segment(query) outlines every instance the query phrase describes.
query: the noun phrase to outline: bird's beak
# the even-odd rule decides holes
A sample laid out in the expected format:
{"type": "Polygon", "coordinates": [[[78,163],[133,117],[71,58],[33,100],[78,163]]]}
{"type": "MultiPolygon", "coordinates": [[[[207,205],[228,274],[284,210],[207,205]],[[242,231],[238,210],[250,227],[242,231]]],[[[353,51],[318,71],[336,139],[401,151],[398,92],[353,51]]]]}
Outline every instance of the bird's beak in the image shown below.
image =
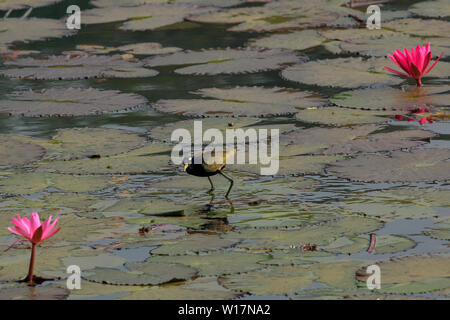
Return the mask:
{"type": "Polygon", "coordinates": [[[184,169],[185,172],[186,170],[189,165],[190,164],[185,164],[184,169]]]}

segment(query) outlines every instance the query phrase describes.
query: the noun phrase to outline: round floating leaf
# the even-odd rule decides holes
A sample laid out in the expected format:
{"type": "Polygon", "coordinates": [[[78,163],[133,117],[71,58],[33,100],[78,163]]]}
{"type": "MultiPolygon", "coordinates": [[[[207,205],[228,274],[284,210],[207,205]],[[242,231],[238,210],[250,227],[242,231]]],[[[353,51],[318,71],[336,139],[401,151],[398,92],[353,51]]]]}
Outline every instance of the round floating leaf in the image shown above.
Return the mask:
{"type": "Polygon", "coordinates": [[[65,161],[42,162],[38,168],[48,171],[63,173],[78,174],[131,174],[153,172],[160,172],[166,170],[171,166],[170,155],[158,155],[159,153],[168,152],[171,148],[166,145],[153,143],[148,144],[141,148],[123,154],[97,159],[84,159],[65,161]]]}
{"type": "MultiPolygon", "coordinates": [[[[279,166],[278,171],[275,172],[274,175],[288,175],[311,174],[318,174],[322,173],[326,165],[330,164],[342,159],[342,156],[333,156],[315,155],[313,156],[298,156],[284,157],[279,160],[279,166]]],[[[252,164],[237,164],[233,165],[230,165],[231,170],[252,173],[259,175],[262,173],[262,168],[266,168],[270,165],[252,164]]]]}
{"type": "Polygon", "coordinates": [[[284,229],[245,229],[228,232],[224,237],[228,239],[247,239],[253,241],[247,241],[239,244],[238,247],[247,249],[262,250],[272,249],[273,250],[287,249],[293,246],[299,247],[305,244],[318,245],[319,247],[329,245],[337,239],[343,236],[351,237],[379,229],[383,224],[377,220],[358,216],[344,216],[346,217],[333,219],[321,224],[313,225],[301,228],[282,230],[284,229]]]}
{"type": "Polygon", "coordinates": [[[443,30],[450,30],[450,22],[445,21],[441,20],[437,20],[429,19],[425,20],[417,18],[409,18],[407,19],[401,19],[389,22],[384,23],[382,27],[388,29],[419,36],[429,36],[444,37],[448,37],[448,34],[443,33],[443,30]]]}
{"type": "Polygon", "coordinates": [[[224,288],[217,283],[217,278],[213,277],[201,277],[194,280],[190,280],[183,284],[179,285],[161,286],[145,287],[137,288],[130,294],[123,297],[122,299],[141,300],[204,300],[211,299],[215,300],[224,299],[226,300],[236,298],[238,294],[224,288]]]}
{"type": "Polygon", "coordinates": [[[411,249],[415,247],[416,243],[412,240],[406,237],[399,236],[393,235],[381,235],[376,237],[376,245],[373,253],[376,254],[394,253],[411,249]]]}
{"type": "Polygon", "coordinates": [[[83,54],[72,56],[53,56],[42,58],[25,58],[8,61],[4,64],[11,66],[17,66],[17,68],[11,68],[1,71],[0,73],[7,77],[38,80],[61,80],[82,79],[108,77],[128,78],[139,77],[152,77],[159,73],[154,70],[143,68],[141,62],[134,62],[125,59],[119,55],[114,55],[110,56],[104,55],[91,55],[83,54]]]}
{"type": "Polygon", "coordinates": [[[143,263],[128,263],[124,265],[130,272],[125,272],[117,269],[107,268],[102,268],[98,267],[89,271],[89,274],[83,274],[83,278],[90,281],[108,284],[119,285],[157,285],[169,282],[191,279],[196,275],[197,271],[190,267],[178,264],[158,263],[147,262],[143,263]]]}
{"type": "MultiPolygon", "coordinates": [[[[192,139],[192,144],[195,140],[194,133],[194,122],[200,120],[186,120],[184,121],[173,122],[163,126],[152,128],[149,133],[149,136],[153,139],[161,141],[165,143],[180,143],[177,141],[171,141],[171,136],[175,129],[184,129],[188,130],[190,134],[192,139]]],[[[219,130],[225,135],[227,129],[237,129],[241,128],[258,123],[260,119],[243,118],[231,119],[215,118],[201,119],[201,123],[203,132],[209,129],[215,128],[219,130]]]]}
{"type": "Polygon", "coordinates": [[[120,29],[137,31],[152,30],[165,26],[184,21],[184,19],[193,14],[198,14],[211,12],[217,10],[210,7],[199,7],[187,4],[177,4],[173,5],[156,3],[157,4],[146,4],[138,6],[118,7],[112,7],[96,8],[83,11],[83,15],[82,24],[94,24],[116,22],[121,21],[125,22],[120,27],[120,29]]]}
{"type": "Polygon", "coordinates": [[[135,134],[121,130],[98,128],[76,128],[72,129],[59,129],[52,140],[60,146],[60,155],[57,159],[67,160],[71,159],[97,156],[102,157],[114,155],[126,152],[141,146],[145,143],[146,139],[135,134]]]}
{"type": "Polygon", "coordinates": [[[181,65],[196,64],[175,70],[176,73],[181,74],[208,75],[251,73],[281,69],[285,64],[294,63],[299,63],[306,60],[306,58],[290,50],[275,49],[267,50],[263,50],[256,48],[244,48],[229,49],[206,49],[199,51],[188,51],[176,52],[168,55],[151,57],[145,60],[148,66],[181,65]]]}
{"type": "MultiPolygon", "coordinates": [[[[307,129],[299,128],[292,130],[281,135],[279,140],[281,146],[280,154],[283,156],[297,155],[311,153],[319,153],[325,150],[332,149],[337,149],[354,141],[358,141],[365,138],[370,133],[378,129],[378,127],[374,125],[366,125],[353,128],[326,128],[316,127],[307,129]]],[[[334,152],[328,152],[328,154],[332,154],[334,152]]]]}
{"type": "Polygon", "coordinates": [[[359,38],[350,42],[341,42],[340,47],[343,51],[369,56],[385,57],[388,53],[392,53],[394,48],[414,48],[418,45],[424,45],[431,41],[431,50],[439,55],[442,51],[444,57],[450,56],[450,49],[448,46],[448,38],[420,38],[411,36],[407,34],[390,34],[375,38],[377,37],[367,38],[359,38]]]}
{"type": "Polygon", "coordinates": [[[364,39],[377,39],[381,37],[386,36],[395,35],[396,33],[392,31],[383,29],[377,29],[371,30],[365,27],[361,28],[339,29],[324,29],[316,31],[322,36],[329,40],[353,41],[364,39]]]}
{"type": "Polygon", "coordinates": [[[353,58],[338,58],[336,59],[329,59],[312,61],[290,67],[282,71],[281,75],[288,80],[313,85],[337,87],[354,88],[382,84],[393,85],[401,83],[403,79],[390,75],[382,66],[389,65],[389,61],[384,58],[371,59],[353,58]]]}
{"type": "Polygon", "coordinates": [[[237,291],[258,295],[275,295],[294,294],[299,292],[305,287],[315,280],[314,274],[310,271],[305,273],[304,270],[299,271],[298,267],[286,266],[279,267],[270,267],[266,269],[246,273],[220,277],[218,282],[226,288],[237,291]]]}
{"type": "Polygon", "coordinates": [[[303,1],[275,1],[262,7],[234,8],[224,11],[200,14],[189,18],[192,21],[207,23],[219,23],[238,24],[228,29],[229,31],[262,32],[271,32],[283,30],[302,29],[326,25],[333,26],[355,26],[355,20],[351,17],[361,17],[361,12],[341,6],[343,2],[330,3],[329,1],[317,1],[313,2],[303,1]]]}
{"type": "Polygon", "coordinates": [[[335,144],[331,146],[324,151],[324,154],[351,154],[365,152],[380,152],[391,151],[406,148],[416,147],[425,143],[435,135],[428,131],[422,130],[404,130],[392,132],[374,134],[364,137],[359,137],[357,138],[342,144],[335,144]]]}
{"type": "Polygon", "coordinates": [[[269,256],[261,254],[252,254],[230,251],[222,252],[205,255],[186,255],[170,257],[166,256],[158,256],[152,257],[149,261],[153,262],[174,263],[187,265],[198,270],[200,276],[217,276],[225,274],[229,274],[242,273],[260,269],[264,267],[257,262],[268,260],[269,256]]]}
{"type": "MultiPolygon", "coordinates": [[[[22,41],[41,40],[49,38],[57,38],[72,34],[73,30],[69,30],[61,20],[36,18],[29,18],[25,19],[15,18],[0,19],[0,44],[11,44],[17,41],[22,41]]],[[[6,5],[3,0],[0,4],[0,9],[6,5]]],[[[14,1],[7,1],[12,3],[14,1]]],[[[35,7],[34,3],[32,6],[35,7]]]]}
{"type": "Polygon", "coordinates": [[[356,181],[379,182],[397,182],[444,181],[450,179],[450,151],[437,149],[426,149],[422,150],[414,150],[409,152],[395,151],[388,155],[362,155],[356,158],[342,161],[331,166],[327,171],[339,177],[356,181]]]}
{"type": "Polygon", "coordinates": [[[252,0],[228,0],[225,2],[222,0],[95,0],[91,2],[94,6],[99,7],[133,6],[137,6],[145,4],[164,3],[174,4],[175,3],[181,3],[185,4],[187,3],[202,6],[230,7],[234,6],[248,2],[252,2],[252,0]]]}
{"type": "Polygon", "coordinates": [[[327,101],[320,96],[307,91],[303,91],[292,89],[281,88],[247,87],[234,87],[236,88],[224,89],[212,88],[199,90],[193,93],[222,100],[202,99],[194,99],[186,100],[182,99],[172,100],[161,100],[152,106],[161,111],[191,116],[255,116],[282,115],[291,114],[308,107],[324,105],[327,101]]]}
{"type": "Polygon", "coordinates": [[[16,287],[2,288],[0,292],[0,299],[3,300],[65,300],[69,296],[70,292],[69,290],[51,285],[41,286],[30,286],[23,284],[16,287]]]}
{"type": "Polygon", "coordinates": [[[13,139],[9,139],[5,137],[0,137],[0,169],[11,167],[22,166],[38,160],[43,157],[45,153],[45,149],[37,145],[30,143],[24,143],[17,141],[13,139]]]}
{"type": "Polygon", "coordinates": [[[433,17],[446,17],[450,16],[450,9],[446,0],[437,0],[433,1],[428,1],[416,3],[412,5],[409,9],[412,13],[422,16],[433,17]]]}
{"type": "Polygon", "coordinates": [[[131,109],[143,104],[147,101],[144,97],[136,94],[126,93],[121,93],[115,90],[100,90],[92,88],[87,89],[77,88],[51,88],[43,91],[17,91],[8,95],[9,100],[0,100],[0,113],[19,114],[26,116],[40,116],[73,115],[77,116],[131,109]]]}
{"type": "MultiPolygon", "coordinates": [[[[381,292],[404,293],[425,292],[445,288],[450,284],[448,270],[448,266],[450,262],[450,255],[446,254],[429,254],[425,255],[418,255],[398,257],[377,263],[380,267],[383,276],[381,292]]],[[[356,279],[365,282],[369,275],[366,272],[366,268],[363,268],[356,271],[356,279]]]]}
{"type": "Polygon", "coordinates": [[[237,242],[235,240],[223,239],[217,236],[209,235],[205,235],[195,234],[183,239],[178,240],[164,244],[160,247],[152,251],[152,254],[169,255],[180,255],[192,253],[204,253],[230,247],[234,245],[237,242]]]}
{"type": "Polygon", "coordinates": [[[357,110],[346,108],[334,107],[316,108],[312,107],[299,111],[296,115],[296,119],[306,122],[330,125],[343,126],[355,124],[378,123],[382,123],[390,120],[386,116],[392,115],[396,112],[380,111],[357,110]]]}
{"type": "Polygon", "coordinates": [[[437,212],[431,207],[441,207],[450,206],[449,198],[450,192],[446,190],[424,189],[393,189],[395,190],[370,192],[357,197],[353,197],[339,203],[342,208],[349,211],[359,213],[389,221],[397,219],[413,219],[432,218],[436,216],[437,212]]]}
{"type": "Polygon", "coordinates": [[[327,39],[319,35],[316,30],[304,30],[283,34],[275,34],[265,37],[253,40],[250,40],[249,45],[253,47],[258,47],[274,49],[279,48],[279,49],[302,50],[317,46],[322,45],[327,39]]]}
{"type": "Polygon", "coordinates": [[[173,47],[164,47],[160,44],[155,42],[143,42],[145,43],[140,43],[125,45],[117,47],[117,50],[124,51],[128,52],[132,54],[143,55],[149,55],[164,54],[176,52],[182,50],[181,48],[173,47]]]}
{"type": "Polygon", "coordinates": [[[391,110],[410,111],[416,108],[423,107],[427,107],[427,105],[444,106],[450,105],[450,93],[448,93],[450,86],[440,86],[433,87],[409,87],[405,89],[383,88],[362,89],[350,91],[346,91],[333,96],[330,100],[339,106],[352,108],[378,110],[391,110]]]}
{"type": "Polygon", "coordinates": [[[28,172],[24,173],[15,173],[9,176],[1,177],[0,180],[0,193],[15,194],[33,194],[42,191],[51,186],[63,191],[76,192],[89,192],[101,190],[110,186],[110,178],[102,176],[84,176],[64,175],[34,172],[28,172]]]}

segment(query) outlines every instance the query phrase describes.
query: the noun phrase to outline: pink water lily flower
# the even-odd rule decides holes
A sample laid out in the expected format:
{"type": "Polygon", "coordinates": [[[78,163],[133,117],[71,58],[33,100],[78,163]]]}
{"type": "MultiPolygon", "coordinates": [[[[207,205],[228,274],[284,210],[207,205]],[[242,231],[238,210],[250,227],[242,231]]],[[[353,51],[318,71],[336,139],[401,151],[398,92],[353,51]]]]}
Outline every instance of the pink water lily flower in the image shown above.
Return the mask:
{"type": "Polygon", "coordinates": [[[12,218],[12,222],[15,226],[14,229],[8,227],[8,230],[11,232],[24,237],[34,244],[41,242],[57,233],[61,228],[54,228],[57,222],[58,222],[58,218],[51,222],[53,216],[51,216],[46,220],[41,223],[39,216],[37,212],[32,212],[29,220],[27,217],[21,218],[19,214],[17,214],[17,219],[12,218]]]}
{"type": "Polygon", "coordinates": [[[402,52],[398,50],[394,51],[393,55],[389,54],[388,55],[395,64],[406,72],[406,74],[402,72],[392,69],[388,67],[384,66],[384,69],[399,75],[412,78],[416,80],[417,86],[421,87],[422,83],[421,78],[431,70],[439,60],[441,58],[442,54],[437,59],[429,68],[427,68],[431,60],[432,54],[430,48],[430,41],[426,46],[422,46],[418,45],[415,50],[413,47],[409,52],[405,47],[402,52]]]}
{"type": "Polygon", "coordinates": [[[31,242],[32,246],[28,275],[25,280],[31,283],[33,282],[33,273],[35,257],[36,245],[41,242],[57,233],[61,228],[55,228],[58,218],[56,218],[52,223],[52,215],[46,220],[41,223],[39,216],[37,212],[33,212],[30,216],[30,219],[25,217],[21,218],[19,214],[17,214],[17,219],[12,217],[12,223],[14,224],[14,228],[8,227],[9,231],[20,236],[22,236],[31,242]]]}

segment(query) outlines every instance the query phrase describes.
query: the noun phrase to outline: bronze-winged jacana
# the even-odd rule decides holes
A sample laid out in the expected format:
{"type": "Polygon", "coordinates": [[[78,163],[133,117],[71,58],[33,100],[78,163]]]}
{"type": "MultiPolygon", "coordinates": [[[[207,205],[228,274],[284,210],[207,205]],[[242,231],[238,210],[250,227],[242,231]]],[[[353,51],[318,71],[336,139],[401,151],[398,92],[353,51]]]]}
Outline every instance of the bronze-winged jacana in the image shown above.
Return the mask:
{"type": "Polygon", "coordinates": [[[233,157],[236,152],[236,149],[231,149],[233,150],[223,151],[223,160],[220,164],[213,161],[208,161],[209,158],[213,159],[215,156],[215,151],[210,152],[207,156],[203,151],[202,154],[202,164],[195,164],[193,158],[189,158],[189,163],[185,164],[184,169],[187,173],[195,176],[202,177],[207,177],[212,188],[208,191],[211,192],[215,189],[210,177],[214,175],[219,174],[226,178],[230,183],[228,190],[225,196],[228,200],[228,196],[232,188],[234,183],[233,179],[223,173],[222,171],[230,158],[233,157]]]}

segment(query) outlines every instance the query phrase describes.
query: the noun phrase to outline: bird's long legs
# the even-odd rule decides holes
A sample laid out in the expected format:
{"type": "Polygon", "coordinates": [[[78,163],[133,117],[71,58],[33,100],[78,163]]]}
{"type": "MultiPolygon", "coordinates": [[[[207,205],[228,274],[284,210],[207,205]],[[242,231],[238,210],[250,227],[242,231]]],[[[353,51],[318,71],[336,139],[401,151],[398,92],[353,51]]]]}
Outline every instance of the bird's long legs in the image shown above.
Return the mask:
{"type": "Polygon", "coordinates": [[[227,179],[230,183],[229,189],[228,190],[225,196],[225,198],[229,199],[228,198],[228,196],[232,188],[234,183],[233,179],[224,174],[222,171],[218,171],[219,175],[220,174],[227,179]]]}
{"type": "Polygon", "coordinates": [[[210,193],[215,190],[214,186],[210,177],[209,176],[207,177],[211,186],[211,189],[206,193],[210,193]]]}

